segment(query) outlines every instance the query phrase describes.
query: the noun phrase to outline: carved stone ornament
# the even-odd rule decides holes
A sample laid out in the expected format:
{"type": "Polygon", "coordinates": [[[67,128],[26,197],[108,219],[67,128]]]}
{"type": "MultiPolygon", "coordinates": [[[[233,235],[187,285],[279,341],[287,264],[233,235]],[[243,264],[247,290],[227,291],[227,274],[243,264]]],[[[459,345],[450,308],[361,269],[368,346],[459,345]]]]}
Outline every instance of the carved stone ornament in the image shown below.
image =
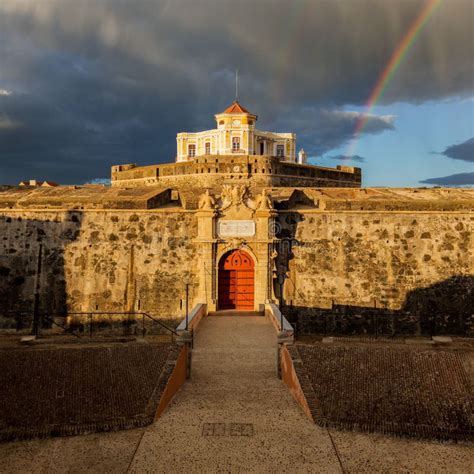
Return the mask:
{"type": "Polygon", "coordinates": [[[208,188],[205,193],[200,196],[198,207],[202,210],[211,210],[215,209],[216,202],[214,198],[210,195],[208,188]]]}
{"type": "Polygon", "coordinates": [[[221,205],[221,209],[225,210],[232,206],[238,207],[242,205],[248,207],[246,200],[248,192],[248,186],[244,185],[230,186],[232,185],[224,185],[222,189],[221,198],[222,202],[221,205]]]}
{"type": "Polygon", "coordinates": [[[225,246],[225,249],[242,249],[247,248],[247,244],[245,239],[239,238],[233,238],[229,240],[228,240],[225,246]]]}
{"type": "Polygon", "coordinates": [[[267,190],[263,189],[262,193],[256,198],[255,204],[258,210],[272,210],[273,206],[272,202],[270,198],[267,194],[267,190]]]}
{"type": "Polygon", "coordinates": [[[256,211],[266,211],[273,212],[274,208],[270,197],[265,189],[252,200],[248,185],[223,185],[220,198],[218,202],[218,207],[222,216],[225,216],[226,219],[236,219],[238,220],[253,219],[256,211]]]}
{"type": "Polygon", "coordinates": [[[272,269],[275,273],[277,270],[277,266],[278,260],[277,262],[278,256],[278,252],[275,250],[274,249],[271,255],[272,269]]]}

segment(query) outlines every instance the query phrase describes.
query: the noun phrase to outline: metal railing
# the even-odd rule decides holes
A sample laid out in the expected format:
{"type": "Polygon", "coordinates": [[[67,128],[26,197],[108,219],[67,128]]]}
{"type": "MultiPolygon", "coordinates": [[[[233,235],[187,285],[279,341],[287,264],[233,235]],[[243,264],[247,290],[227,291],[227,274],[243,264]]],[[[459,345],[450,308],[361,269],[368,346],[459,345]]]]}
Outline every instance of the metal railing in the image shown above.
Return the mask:
{"type": "MultiPolygon", "coordinates": [[[[108,324],[103,320],[96,321],[102,316],[117,316],[125,318],[109,321],[110,329],[113,329],[113,323],[122,323],[124,332],[128,333],[130,328],[137,325],[137,315],[141,321],[141,333],[144,338],[147,332],[146,321],[152,321],[168,332],[171,337],[171,341],[174,342],[174,337],[179,335],[176,331],[158,319],[145,312],[120,312],[116,311],[110,312],[105,312],[94,311],[90,312],[47,313],[41,313],[37,314],[39,324],[34,324],[34,319],[30,324],[32,327],[32,334],[39,336],[45,321],[61,329],[66,333],[73,335],[80,338],[85,336],[77,334],[77,329],[82,329],[83,334],[88,329],[90,339],[94,332],[100,332],[97,328],[101,326],[103,330],[108,324]],[[56,319],[63,319],[65,323],[61,324],[56,319]]],[[[24,314],[35,314],[34,310],[18,311],[11,310],[6,313],[19,315],[24,314]]],[[[22,329],[17,324],[17,330],[22,329]]]]}

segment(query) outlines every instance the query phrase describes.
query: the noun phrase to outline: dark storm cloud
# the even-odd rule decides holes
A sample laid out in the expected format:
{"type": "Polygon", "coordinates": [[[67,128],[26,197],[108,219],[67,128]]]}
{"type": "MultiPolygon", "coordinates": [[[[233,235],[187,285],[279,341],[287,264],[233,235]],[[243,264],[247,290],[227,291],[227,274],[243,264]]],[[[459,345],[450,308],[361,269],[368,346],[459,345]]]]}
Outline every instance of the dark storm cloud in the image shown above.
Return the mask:
{"type": "MultiPolygon", "coordinates": [[[[283,108],[278,118],[270,122],[270,129],[279,130],[287,132],[297,131],[298,146],[303,147],[309,156],[319,156],[333,149],[341,147],[351,139],[357,123],[363,115],[362,113],[337,110],[331,110],[315,107],[302,107],[295,108],[283,108]]],[[[395,117],[390,115],[381,116],[369,115],[365,128],[365,133],[377,134],[389,130],[394,130],[395,117]]]]}
{"type": "Polygon", "coordinates": [[[474,162],[474,137],[460,144],[451,145],[444,150],[441,154],[448,157],[452,159],[460,160],[470,162],[474,162]]]}
{"type": "MultiPolygon", "coordinates": [[[[174,160],[177,131],[205,129],[213,126],[213,114],[223,109],[233,98],[233,68],[240,68],[240,100],[259,116],[259,128],[297,132],[299,145],[316,157],[349,141],[358,116],[350,107],[363,105],[392,52],[425,3],[421,0],[311,0],[290,2],[286,0],[170,0],[164,1],[74,0],[1,0],[0,5],[0,182],[15,182],[25,178],[49,179],[66,183],[108,176],[110,164],[127,162],[152,163],[174,160]]],[[[389,87],[383,100],[417,102],[467,94],[473,87],[472,0],[450,0],[443,3],[422,33],[389,87]]],[[[371,116],[363,133],[376,133],[393,128],[393,117],[371,116]]]]}
{"type": "Polygon", "coordinates": [[[474,185],[474,172],[469,173],[461,173],[455,174],[448,176],[435,178],[431,178],[420,181],[420,183],[437,185],[448,186],[452,185],[453,186],[459,186],[474,185]]]}
{"type": "Polygon", "coordinates": [[[362,163],[366,161],[365,158],[359,155],[348,155],[350,156],[342,155],[337,155],[333,156],[328,156],[329,159],[339,161],[350,161],[362,163]]]}

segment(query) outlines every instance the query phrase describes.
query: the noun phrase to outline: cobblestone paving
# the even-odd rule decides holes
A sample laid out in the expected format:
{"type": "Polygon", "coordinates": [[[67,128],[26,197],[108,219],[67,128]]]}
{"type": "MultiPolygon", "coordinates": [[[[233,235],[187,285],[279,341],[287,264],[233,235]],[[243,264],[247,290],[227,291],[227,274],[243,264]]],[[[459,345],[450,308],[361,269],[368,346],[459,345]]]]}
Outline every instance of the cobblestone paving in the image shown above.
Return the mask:
{"type": "Polygon", "coordinates": [[[471,400],[472,396],[467,375],[463,367],[462,359],[465,354],[444,350],[417,349],[404,347],[363,347],[352,344],[330,347],[320,344],[309,345],[298,344],[290,349],[292,353],[300,356],[311,382],[317,403],[313,408],[313,415],[320,425],[370,431],[438,438],[473,439],[474,427],[470,418],[473,411],[471,400]]]}
{"type": "Polygon", "coordinates": [[[176,349],[170,344],[161,344],[127,343],[128,344],[76,345],[53,347],[47,346],[11,348],[0,349],[0,372],[2,381],[0,387],[0,439],[7,440],[60,434],[65,435],[143,426],[152,422],[159,398],[159,381],[171,351],[176,349]]]}

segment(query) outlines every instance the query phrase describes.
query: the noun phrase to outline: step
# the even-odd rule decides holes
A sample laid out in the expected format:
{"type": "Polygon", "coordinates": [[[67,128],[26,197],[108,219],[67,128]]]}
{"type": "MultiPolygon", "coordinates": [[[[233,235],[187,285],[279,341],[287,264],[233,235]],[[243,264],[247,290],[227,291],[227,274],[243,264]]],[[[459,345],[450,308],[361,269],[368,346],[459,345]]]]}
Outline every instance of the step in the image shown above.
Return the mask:
{"type": "Polygon", "coordinates": [[[208,316],[218,316],[216,317],[223,316],[264,316],[264,312],[254,311],[238,310],[233,309],[229,310],[222,310],[210,312],[209,311],[208,316]]]}

